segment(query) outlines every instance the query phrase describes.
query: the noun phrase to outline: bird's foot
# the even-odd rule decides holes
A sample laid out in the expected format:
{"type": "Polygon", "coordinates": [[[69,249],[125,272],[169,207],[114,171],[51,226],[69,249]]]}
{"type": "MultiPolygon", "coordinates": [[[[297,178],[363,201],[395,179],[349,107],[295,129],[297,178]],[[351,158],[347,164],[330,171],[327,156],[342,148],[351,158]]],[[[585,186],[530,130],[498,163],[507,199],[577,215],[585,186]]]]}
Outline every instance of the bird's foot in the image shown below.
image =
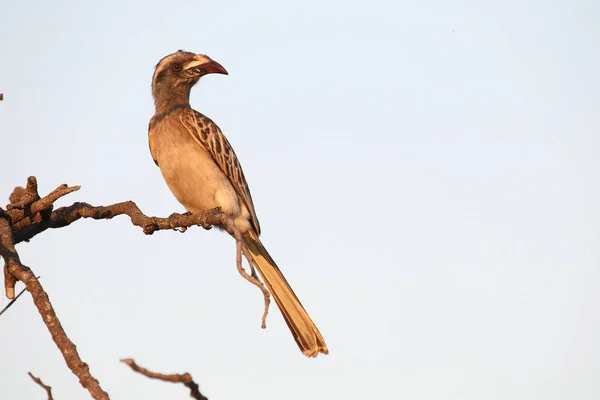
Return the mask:
{"type": "Polygon", "coordinates": [[[178,227],[176,222],[178,218],[182,215],[186,216],[192,214],[189,212],[187,212],[183,214],[174,213],[172,214],[167,218],[170,228],[177,231],[182,233],[186,231],[188,229],[185,227],[178,227]]]}
{"type": "Polygon", "coordinates": [[[198,222],[205,230],[209,230],[212,229],[212,225],[207,223],[207,218],[210,216],[215,215],[221,213],[221,207],[216,207],[198,216],[198,222]]]}

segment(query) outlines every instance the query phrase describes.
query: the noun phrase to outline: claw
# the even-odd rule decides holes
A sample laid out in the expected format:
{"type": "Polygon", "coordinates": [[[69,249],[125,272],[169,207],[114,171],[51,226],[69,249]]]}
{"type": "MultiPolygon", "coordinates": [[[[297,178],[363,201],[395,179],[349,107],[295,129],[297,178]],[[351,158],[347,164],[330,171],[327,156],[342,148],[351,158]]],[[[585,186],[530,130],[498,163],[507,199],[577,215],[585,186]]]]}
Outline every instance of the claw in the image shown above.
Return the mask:
{"type": "Polygon", "coordinates": [[[213,226],[212,225],[207,223],[206,218],[207,220],[207,216],[206,214],[202,214],[199,218],[198,221],[201,226],[206,230],[208,230],[212,229],[213,226]]]}
{"type": "Polygon", "coordinates": [[[216,207],[200,215],[198,219],[198,223],[206,230],[210,230],[213,226],[212,225],[207,223],[207,218],[210,216],[221,213],[221,207],[216,207]]]}

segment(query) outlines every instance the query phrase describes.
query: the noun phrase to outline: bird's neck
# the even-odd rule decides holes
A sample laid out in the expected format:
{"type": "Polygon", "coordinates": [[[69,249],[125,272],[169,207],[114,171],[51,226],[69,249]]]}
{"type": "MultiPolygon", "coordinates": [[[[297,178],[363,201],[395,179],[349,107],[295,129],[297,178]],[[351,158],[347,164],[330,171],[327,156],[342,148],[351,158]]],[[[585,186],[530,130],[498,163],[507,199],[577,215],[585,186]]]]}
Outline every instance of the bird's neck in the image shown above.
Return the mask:
{"type": "Polygon", "coordinates": [[[180,88],[159,88],[161,87],[153,89],[153,95],[155,103],[155,114],[158,115],[166,112],[176,106],[181,105],[185,105],[189,106],[189,102],[190,88],[178,87],[180,88]]]}

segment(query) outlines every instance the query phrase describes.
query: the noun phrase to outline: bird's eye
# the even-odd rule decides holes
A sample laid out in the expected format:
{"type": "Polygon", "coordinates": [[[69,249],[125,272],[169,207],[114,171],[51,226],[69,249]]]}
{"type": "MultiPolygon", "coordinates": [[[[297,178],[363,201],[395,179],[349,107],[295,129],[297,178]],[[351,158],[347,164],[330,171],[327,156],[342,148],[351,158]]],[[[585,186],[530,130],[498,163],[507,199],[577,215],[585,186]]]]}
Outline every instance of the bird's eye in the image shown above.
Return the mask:
{"type": "Polygon", "coordinates": [[[175,64],[174,63],[172,67],[174,71],[180,71],[182,68],[182,64],[178,63],[175,64]]]}

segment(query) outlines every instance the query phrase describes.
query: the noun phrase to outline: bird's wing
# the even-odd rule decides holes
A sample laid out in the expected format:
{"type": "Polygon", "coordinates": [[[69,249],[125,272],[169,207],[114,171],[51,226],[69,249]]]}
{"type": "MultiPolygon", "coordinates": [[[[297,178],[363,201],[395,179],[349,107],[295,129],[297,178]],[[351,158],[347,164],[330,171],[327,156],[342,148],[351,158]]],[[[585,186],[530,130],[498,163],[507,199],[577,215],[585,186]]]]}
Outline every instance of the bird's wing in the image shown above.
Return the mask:
{"type": "Polygon", "coordinates": [[[159,164],[157,160],[157,155],[155,151],[154,141],[152,128],[153,124],[154,117],[153,117],[150,122],[149,127],[148,141],[151,155],[153,160],[158,167],[160,165],[159,164]]]}
{"type": "Polygon", "coordinates": [[[197,143],[205,149],[229,180],[238,195],[243,201],[251,215],[252,219],[251,223],[255,231],[260,235],[260,226],[257,218],[250,191],[241,166],[235,153],[232,147],[217,125],[211,119],[196,111],[190,108],[181,110],[179,117],[181,122],[197,143]]]}

